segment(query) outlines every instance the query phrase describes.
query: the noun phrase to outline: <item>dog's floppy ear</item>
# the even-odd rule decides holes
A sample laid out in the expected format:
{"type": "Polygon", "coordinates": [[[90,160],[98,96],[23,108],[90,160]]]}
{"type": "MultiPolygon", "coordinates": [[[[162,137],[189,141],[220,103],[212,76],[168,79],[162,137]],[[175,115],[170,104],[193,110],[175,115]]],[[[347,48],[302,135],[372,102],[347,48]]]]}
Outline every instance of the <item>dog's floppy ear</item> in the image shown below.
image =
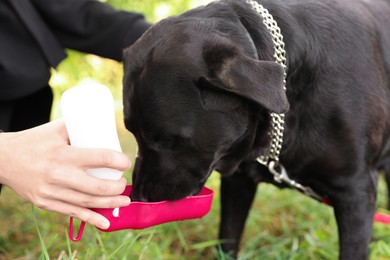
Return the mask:
{"type": "Polygon", "coordinates": [[[283,79],[284,71],[281,65],[271,61],[263,61],[254,59],[244,55],[235,47],[229,44],[218,44],[212,44],[203,48],[203,56],[208,67],[208,75],[207,80],[213,85],[246,98],[262,106],[272,113],[284,113],[288,111],[289,105],[283,86],[283,79]]]}

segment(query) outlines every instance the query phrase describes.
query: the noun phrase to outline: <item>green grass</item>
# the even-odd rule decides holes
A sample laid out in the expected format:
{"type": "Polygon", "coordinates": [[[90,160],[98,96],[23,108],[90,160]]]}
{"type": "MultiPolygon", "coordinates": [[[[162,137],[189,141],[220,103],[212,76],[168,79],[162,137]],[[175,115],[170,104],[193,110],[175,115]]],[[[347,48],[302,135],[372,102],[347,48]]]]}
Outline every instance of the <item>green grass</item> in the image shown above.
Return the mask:
{"type": "MultiPolygon", "coordinates": [[[[70,241],[67,234],[69,218],[55,213],[42,211],[21,200],[9,189],[5,189],[0,199],[0,218],[1,222],[0,233],[0,259],[48,259],[88,259],[214,259],[218,257],[222,259],[229,259],[216,249],[219,243],[217,239],[219,216],[219,175],[215,172],[206,185],[217,191],[216,192],[211,212],[202,219],[170,223],[138,231],[128,230],[109,233],[101,232],[90,226],[86,226],[82,240],[76,243],[70,241]]],[[[337,259],[338,251],[336,225],[334,220],[332,208],[316,202],[292,190],[280,190],[270,185],[261,184],[251,212],[249,216],[240,251],[240,259],[337,259]]],[[[375,224],[370,250],[371,259],[390,259],[390,226],[375,224]]],[[[379,202],[379,206],[385,204],[385,188],[381,180],[379,202]]]]}

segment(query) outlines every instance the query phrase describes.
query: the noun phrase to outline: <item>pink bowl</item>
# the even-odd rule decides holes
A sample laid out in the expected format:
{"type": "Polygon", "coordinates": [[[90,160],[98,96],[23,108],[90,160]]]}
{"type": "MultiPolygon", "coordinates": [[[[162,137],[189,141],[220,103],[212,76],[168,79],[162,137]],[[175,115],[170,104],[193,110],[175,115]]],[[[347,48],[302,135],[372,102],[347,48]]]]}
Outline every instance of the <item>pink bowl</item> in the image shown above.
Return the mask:
{"type": "MultiPolygon", "coordinates": [[[[169,222],[191,219],[200,218],[207,214],[210,210],[212,204],[213,194],[213,190],[204,187],[199,194],[185,198],[185,199],[174,201],[148,202],[131,202],[129,206],[115,209],[110,208],[98,209],[92,209],[92,210],[105,216],[110,222],[110,227],[107,229],[98,229],[104,232],[109,232],[126,229],[141,229],[169,222]]],[[[85,223],[81,223],[77,237],[73,237],[73,218],[70,218],[69,236],[72,241],[78,241],[81,239],[85,223]]],[[[122,195],[130,196],[132,186],[128,185],[122,195]]]]}

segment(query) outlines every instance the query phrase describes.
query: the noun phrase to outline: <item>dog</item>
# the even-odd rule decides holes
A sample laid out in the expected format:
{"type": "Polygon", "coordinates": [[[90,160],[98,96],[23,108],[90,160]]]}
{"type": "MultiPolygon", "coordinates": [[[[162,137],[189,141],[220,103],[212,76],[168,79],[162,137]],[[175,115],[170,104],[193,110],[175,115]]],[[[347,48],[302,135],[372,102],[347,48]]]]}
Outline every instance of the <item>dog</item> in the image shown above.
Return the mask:
{"type": "Polygon", "coordinates": [[[154,25],[135,44],[124,51],[124,83],[123,87],[124,119],[126,127],[136,138],[139,150],[134,169],[132,199],[142,201],[177,200],[199,192],[212,171],[217,170],[221,175],[221,219],[219,237],[223,240],[222,249],[237,258],[239,242],[258,184],[262,182],[269,182],[284,188],[289,185],[275,181],[268,168],[256,161],[259,155],[266,154],[270,146],[272,129],[271,114],[285,114],[284,135],[279,161],[284,167],[289,178],[310,189],[333,206],[339,234],[339,259],[367,259],[375,204],[379,168],[384,167],[390,151],[390,28],[390,0],[277,0],[257,0],[271,14],[281,30],[286,50],[286,68],[275,62],[273,41],[269,29],[264,25],[262,16],[244,0],[224,0],[190,10],[182,15],[168,18],[154,25]],[[285,90],[283,79],[285,70],[287,74],[285,90]]]}

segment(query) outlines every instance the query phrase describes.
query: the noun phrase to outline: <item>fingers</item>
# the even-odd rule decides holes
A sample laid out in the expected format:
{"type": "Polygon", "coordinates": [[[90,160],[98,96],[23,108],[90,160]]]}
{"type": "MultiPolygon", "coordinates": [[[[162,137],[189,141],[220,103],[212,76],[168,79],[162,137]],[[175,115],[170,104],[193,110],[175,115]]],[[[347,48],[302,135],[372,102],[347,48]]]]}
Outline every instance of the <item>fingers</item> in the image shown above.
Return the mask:
{"type": "Polygon", "coordinates": [[[120,180],[110,180],[100,179],[91,176],[80,170],[78,171],[69,171],[68,173],[64,172],[57,172],[51,176],[51,180],[47,180],[54,186],[61,187],[77,191],[83,193],[98,196],[112,196],[121,194],[125,190],[127,183],[126,179],[122,177],[120,180]]]}
{"type": "Polygon", "coordinates": [[[109,208],[122,207],[129,204],[129,198],[119,195],[125,190],[126,182],[124,178],[116,181],[99,179],[88,175],[84,170],[95,168],[111,168],[123,171],[127,170],[131,164],[129,158],[122,153],[106,149],[96,149],[78,148],[70,146],[66,129],[63,120],[57,120],[37,127],[8,135],[2,147],[11,147],[2,152],[2,159],[6,161],[7,168],[2,167],[0,173],[0,179],[2,183],[7,185],[24,198],[32,202],[40,208],[75,217],[90,224],[103,229],[109,226],[107,219],[87,208],[109,208]]]}
{"type": "Polygon", "coordinates": [[[130,199],[128,196],[118,195],[117,194],[108,196],[94,195],[74,190],[61,187],[54,186],[50,186],[45,189],[40,189],[38,194],[31,199],[35,204],[41,208],[46,208],[50,209],[50,205],[47,201],[61,201],[65,203],[72,204],[76,206],[90,208],[112,208],[128,206],[130,203],[130,199]]]}
{"type": "MultiPolygon", "coordinates": [[[[124,154],[120,152],[115,151],[108,149],[88,148],[84,148],[72,147],[67,145],[62,152],[60,156],[66,156],[65,161],[69,160],[75,165],[81,166],[85,169],[92,168],[100,168],[104,167],[116,169],[121,171],[125,171],[131,167],[131,162],[128,157],[124,154]]],[[[36,129],[43,128],[51,132],[57,133],[61,138],[64,143],[68,144],[69,140],[65,124],[63,119],[58,119],[49,123],[36,128],[36,129]]]]}
{"type": "Polygon", "coordinates": [[[67,154],[72,158],[69,159],[84,169],[101,168],[103,167],[115,169],[122,171],[128,170],[131,166],[131,162],[129,158],[125,154],[111,150],[107,149],[96,149],[82,148],[68,147],[73,151],[67,154]]]}
{"type": "Polygon", "coordinates": [[[89,209],[90,208],[115,208],[128,206],[130,203],[130,198],[127,196],[118,195],[114,196],[94,196],[76,191],[62,188],[53,187],[50,189],[46,189],[46,191],[41,191],[38,198],[31,200],[36,206],[42,209],[53,211],[66,215],[77,218],[85,222],[102,229],[106,229],[109,227],[109,223],[107,219],[101,215],[89,209]]]}
{"type": "Polygon", "coordinates": [[[61,214],[70,216],[81,220],[89,224],[102,229],[106,229],[109,228],[110,224],[109,220],[100,214],[97,213],[89,209],[72,205],[59,201],[49,201],[50,205],[51,205],[50,208],[41,208],[43,209],[57,212],[61,214]]]}
{"type": "Polygon", "coordinates": [[[60,201],[82,207],[89,208],[109,208],[124,207],[130,205],[130,197],[121,195],[105,196],[96,196],[77,191],[73,190],[65,189],[61,188],[56,190],[51,196],[51,200],[55,200],[60,201]]]}

